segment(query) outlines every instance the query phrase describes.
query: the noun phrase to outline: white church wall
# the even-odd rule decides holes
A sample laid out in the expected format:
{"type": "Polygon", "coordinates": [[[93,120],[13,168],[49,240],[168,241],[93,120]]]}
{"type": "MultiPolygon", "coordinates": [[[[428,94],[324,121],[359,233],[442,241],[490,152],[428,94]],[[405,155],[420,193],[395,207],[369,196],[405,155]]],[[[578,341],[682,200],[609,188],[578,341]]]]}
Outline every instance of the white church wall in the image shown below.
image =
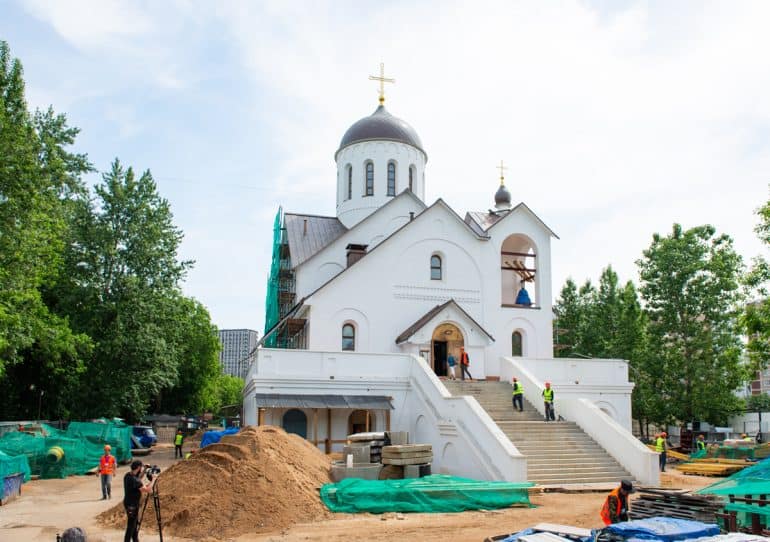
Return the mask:
{"type": "MultiPolygon", "coordinates": [[[[369,337],[368,352],[398,352],[402,350],[394,343],[397,336],[435,306],[453,298],[483,327],[484,313],[481,302],[484,283],[481,270],[478,264],[485,241],[480,241],[461,223],[440,206],[434,206],[417,217],[409,227],[401,230],[387,242],[379,246],[376,251],[356,263],[353,268],[314,294],[307,302],[311,306],[310,317],[309,348],[313,350],[336,350],[341,348],[342,319],[337,313],[340,306],[357,310],[368,318],[369,337]],[[441,280],[430,280],[430,257],[437,253],[442,255],[443,275],[441,280]]],[[[484,347],[474,351],[469,348],[476,370],[473,377],[483,377],[486,352],[484,347]]]]}
{"type": "Polygon", "coordinates": [[[348,231],[296,268],[296,292],[298,300],[309,294],[347,267],[347,254],[346,247],[350,244],[360,244],[369,245],[367,250],[371,251],[376,245],[410,220],[410,213],[418,214],[425,209],[424,205],[412,197],[403,194],[391,199],[390,204],[380,209],[361,222],[352,230],[348,231]]]}
{"type": "Polygon", "coordinates": [[[491,237],[489,249],[485,251],[484,268],[495,269],[497,274],[486,282],[489,286],[485,289],[484,305],[489,308],[486,323],[496,342],[488,349],[487,364],[487,374],[500,375],[499,358],[512,355],[512,333],[518,330],[523,332],[523,349],[525,357],[549,358],[553,356],[551,284],[551,233],[530,213],[521,206],[487,230],[491,237]],[[536,256],[535,260],[537,280],[535,298],[538,304],[536,308],[512,307],[502,307],[504,296],[502,289],[500,254],[505,240],[512,235],[524,235],[531,240],[535,248],[536,256]]]}
{"type": "Polygon", "coordinates": [[[409,186],[409,169],[412,165],[416,171],[413,177],[413,192],[419,199],[424,200],[425,191],[424,172],[426,157],[422,151],[404,143],[388,141],[366,141],[351,145],[341,150],[336,157],[338,186],[337,187],[337,216],[344,225],[350,228],[393,198],[387,195],[387,168],[390,161],[396,165],[396,186],[395,193],[398,194],[409,186]],[[372,162],[374,166],[374,193],[371,197],[365,195],[366,180],[365,163],[372,162]],[[348,200],[347,195],[348,180],[347,172],[348,165],[352,167],[352,197],[348,200]]]}
{"type": "MultiPolygon", "coordinates": [[[[381,395],[392,397],[391,426],[392,431],[408,431],[412,442],[431,443],[434,451],[433,471],[487,480],[526,481],[526,458],[521,455],[472,397],[452,397],[425,364],[416,357],[400,354],[376,354],[260,349],[244,391],[244,418],[250,425],[257,421],[254,393],[315,394],[322,389],[324,394],[381,395]]],[[[346,437],[349,411],[332,412],[332,439],[342,441],[346,437]]],[[[265,412],[265,422],[280,426],[286,409],[265,412]]],[[[326,418],[325,411],[318,418],[318,441],[326,439],[326,418]]],[[[308,419],[308,438],[315,438],[312,409],[303,409],[308,419]]],[[[382,430],[385,426],[385,416],[375,410],[375,429],[382,430]]],[[[341,449],[342,443],[336,443],[334,450],[341,449]]]]}

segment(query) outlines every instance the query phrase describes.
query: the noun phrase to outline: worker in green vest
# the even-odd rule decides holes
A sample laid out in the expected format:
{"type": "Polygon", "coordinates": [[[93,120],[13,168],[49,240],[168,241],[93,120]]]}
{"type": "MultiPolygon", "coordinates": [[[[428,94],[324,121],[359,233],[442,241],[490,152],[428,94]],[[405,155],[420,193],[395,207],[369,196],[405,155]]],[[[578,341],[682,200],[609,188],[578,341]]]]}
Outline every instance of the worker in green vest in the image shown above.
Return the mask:
{"type": "Polygon", "coordinates": [[[512,397],[513,409],[516,410],[518,405],[518,409],[521,413],[523,410],[523,388],[522,384],[518,381],[516,377],[513,377],[512,382],[513,389],[512,390],[512,397]]]}
{"type": "Polygon", "coordinates": [[[184,437],[182,433],[181,429],[179,429],[176,434],[174,439],[175,451],[175,459],[177,458],[177,454],[180,459],[184,458],[182,450],[183,441],[184,437]]]}
{"type": "Polygon", "coordinates": [[[545,410],[545,421],[555,421],[554,402],[554,391],[551,387],[550,382],[545,382],[545,388],[542,392],[544,402],[545,410]]]}
{"type": "Polygon", "coordinates": [[[705,438],[703,434],[701,434],[697,437],[696,446],[696,450],[699,452],[705,452],[706,448],[705,438]]]}
{"type": "Polygon", "coordinates": [[[655,451],[659,453],[659,466],[661,472],[665,472],[665,468],[667,457],[667,445],[666,441],[667,433],[662,431],[657,437],[655,443],[655,451]]]}

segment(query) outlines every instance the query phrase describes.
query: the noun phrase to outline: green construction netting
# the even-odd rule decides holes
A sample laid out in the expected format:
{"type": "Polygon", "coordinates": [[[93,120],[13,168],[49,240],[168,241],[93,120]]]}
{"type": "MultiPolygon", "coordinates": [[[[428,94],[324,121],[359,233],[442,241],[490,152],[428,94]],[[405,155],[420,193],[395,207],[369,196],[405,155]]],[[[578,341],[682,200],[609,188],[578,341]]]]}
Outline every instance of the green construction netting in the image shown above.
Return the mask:
{"type": "Polygon", "coordinates": [[[20,473],[24,475],[24,482],[29,481],[31,477],[31,471],[26,455],[11,456],[1,451],[0,452],[0,486],[5,478],[20,473]]]}
{"type": "Polygon", "coordinates": [[[380,513],[389,512],[421,512],[425,513],[458,512],[469,510],[505,508],[514,505],[530,505],[528,489],[535,484],[529,483],[488,482],[443,475],[432,475],[421,478],[394,480],[380,480],[372,481],[353,478],[343,480],[335,484],[326,484],[321,489],[321,497],[326,506],[333,512],[357,513],[362,512],[380,513]]]}
{"type": "Polygon", "coordinates": [[[770,455],[770,445],[765,444],[758,446],[711,446],[704,450],[698,451],[689,455],[693,459],[709,459],[713,458],[736,459],[747,459],[752,460],[764,459],[770,455]]]}
{"type": "Polygon", "coordinates": [[[123,463],[131,460],[131,441],[132,427],[118,420],[103,420],[103,423],[81,422],[71,422],[65,432],[45,424],[27,426],[24,431],[9,432],[0,437],[0,450],[10,456],[26,456],[32,474],[39,475],[43,478],[62,478],[74,474],[84,474],[97,466],[105,444],[110,444],[117,461],[123,463]]]}
{"type": "Polygon", "coordinates": [[[726,478],[697,491],[697,493],[705,494],[726,495],[753,495],[770,494],[770,460],[768,461],[763,461],[739,471],[726,478]]]}
{"type": "MultiPolygon", "coordinates": [[[[281,252],[283,220],[283,215],[282,208],[279,206],[274,222],[272,257],[270,272],[267,285],[266,298],[265,327],[265,333],[273,327],[280,319],[279,288],[279,279],[281,252]]],[[[277,336],[274,334],[266,340],[265,345],[269,347],[274,347],[276,342],[277,336]]]]}

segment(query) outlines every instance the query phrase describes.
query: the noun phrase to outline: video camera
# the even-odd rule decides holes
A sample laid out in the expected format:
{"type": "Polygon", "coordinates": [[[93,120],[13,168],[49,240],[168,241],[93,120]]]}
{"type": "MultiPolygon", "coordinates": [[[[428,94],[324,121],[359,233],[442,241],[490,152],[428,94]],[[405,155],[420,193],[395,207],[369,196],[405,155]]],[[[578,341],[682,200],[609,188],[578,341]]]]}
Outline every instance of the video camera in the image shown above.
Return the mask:
{"type": "Polygon", "coordinates": [[[143,467],[143,475],[150,481],[152,481],[153,477],[157,475],[161,472],[161,469],[156,465],[145,464],[143,467]]]}

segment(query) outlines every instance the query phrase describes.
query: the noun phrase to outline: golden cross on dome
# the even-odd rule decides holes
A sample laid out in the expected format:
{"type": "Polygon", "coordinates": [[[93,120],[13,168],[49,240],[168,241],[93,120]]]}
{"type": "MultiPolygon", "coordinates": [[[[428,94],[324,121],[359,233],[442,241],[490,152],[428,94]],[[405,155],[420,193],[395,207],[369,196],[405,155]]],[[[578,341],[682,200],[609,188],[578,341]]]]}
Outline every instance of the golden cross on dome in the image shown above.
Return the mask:
{"type": "Polygon", "coordinates": [[[380,63],[380,73],[379,77],[370,75],[368,80],[374,80],[380,82],[379,96],[379,102],[382,106],[385,100],[384,91],[384,83],[395,83],[395,79],[391,78],[386,78],[384,71],[384,63],[380,63]]]}
{"type": "Polygon", "coordinates": [[[496,167],[496,168],[500,170],[500,177],[501,185],[505,184],[504,183],[504,170],[507,170],[508,168],[504,166],[503,161],[504,160],[500,160],[500,165],[496,167]]]}

